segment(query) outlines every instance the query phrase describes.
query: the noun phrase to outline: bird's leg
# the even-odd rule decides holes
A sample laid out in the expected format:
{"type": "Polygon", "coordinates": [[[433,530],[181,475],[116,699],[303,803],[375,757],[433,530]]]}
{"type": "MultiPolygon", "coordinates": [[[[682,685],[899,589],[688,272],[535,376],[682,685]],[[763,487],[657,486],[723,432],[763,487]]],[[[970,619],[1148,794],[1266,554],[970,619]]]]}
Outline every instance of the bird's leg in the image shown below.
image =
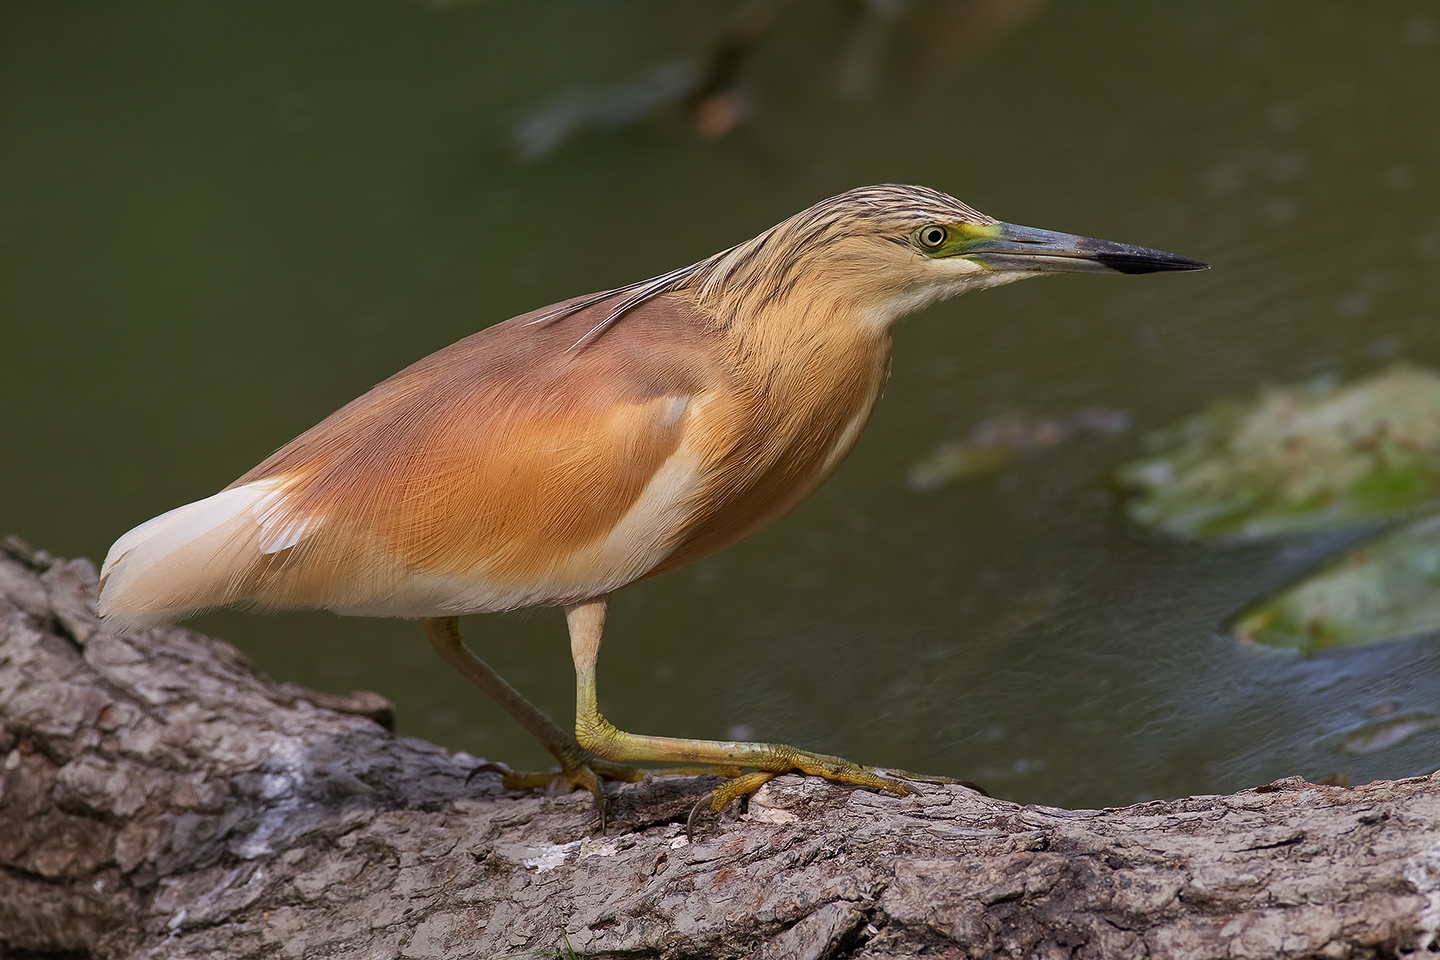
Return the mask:
{"type": "Polygon", "coordinates": [[[900,778],[884,770],[867,767],[836,757],[806,751],[784,744],[700,740],[638,735],[620,731],[599,713],[595,674],[606,609],[605,596],[565,607],[577,677],[576,739],[580,745],[600,757],[617,762],[671,762],[712,765],[719,774],[736,778],[716,792],[711,807],[718,812],[727,802],[757,789],[773,775],[794,771],[903,795],[911,793],[900,778]],[[746,767],[758,773],[738,775],[746,767]]]}
{"type": "Polygon", "coordinates": [[[559,775],[518,773],[504,768],[503,784],[511,790],[546,786],[558,777],[575,787],[587,788],[602,805],[605,801],[599,778],[636,782],[643,777],[643,770],[606,761],[579,745],[575,738],[552,721],[467,647],[460,638],[457,617],[426,618],[425,626],[428,639],[439,656],[483,691],[534,736],[561,764],[559,775]]]}

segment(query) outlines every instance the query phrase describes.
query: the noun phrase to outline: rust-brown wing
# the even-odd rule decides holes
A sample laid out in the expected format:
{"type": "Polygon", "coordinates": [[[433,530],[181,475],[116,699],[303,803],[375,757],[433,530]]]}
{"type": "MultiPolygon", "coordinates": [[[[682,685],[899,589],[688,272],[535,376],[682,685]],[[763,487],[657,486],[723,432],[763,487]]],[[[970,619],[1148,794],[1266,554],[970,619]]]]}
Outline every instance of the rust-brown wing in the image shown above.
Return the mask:
{"type": "Polygon", "coordinates": [[[169,617],[196,608],[242,601],[274,607],[316,606],[357,613],[420,616],[582,600],[640,577],[671,550],[718,446],[713,434],[701,445],[687,441],[701,412],[724,408],[730,384],[703,320],[669,297],[645,303],[584,348],[571,348],[609,306],[605,302],[567,317],[533,324],[540,311],[482,331],[415,363],[295,439],[219,494],[151,521],[122,538],[107,559],[105,601],[113,615],[135,619],[169,617]]]}

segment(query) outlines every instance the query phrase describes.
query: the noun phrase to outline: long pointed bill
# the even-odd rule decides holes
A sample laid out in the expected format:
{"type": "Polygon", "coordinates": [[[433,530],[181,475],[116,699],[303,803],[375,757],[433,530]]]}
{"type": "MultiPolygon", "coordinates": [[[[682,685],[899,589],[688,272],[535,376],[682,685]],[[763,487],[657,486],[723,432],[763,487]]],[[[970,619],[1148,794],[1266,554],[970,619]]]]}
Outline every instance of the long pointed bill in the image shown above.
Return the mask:
{"type": "Polygon", "coordinates": [[[992,270],[1011,272],[1116,272],[1130,274],[1208,269],[1209,264],[1171,253],[1137,246],[1005,223],[993,224],[962,224],[953,255],[966,258],[992,270]]]}

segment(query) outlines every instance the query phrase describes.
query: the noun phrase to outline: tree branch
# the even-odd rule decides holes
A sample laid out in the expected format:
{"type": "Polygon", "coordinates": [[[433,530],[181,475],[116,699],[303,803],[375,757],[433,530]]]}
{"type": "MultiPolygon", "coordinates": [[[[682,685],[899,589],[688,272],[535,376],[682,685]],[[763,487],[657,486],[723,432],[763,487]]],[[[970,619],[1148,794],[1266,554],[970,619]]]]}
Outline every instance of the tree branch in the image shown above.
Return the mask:
{"type": "Polygon", "coordinates": [[[660,776],[623,789],[608,833],[599,836],[589,795],[507,794],[492,773],[465,780],[477,760],[388,732],[381,697],[332,697],[270,682],[225,643],[173,626],[123,636],[108,632],[93,614],[94,567],[86,560],[60,561],[11,539],[0,557],[0,958],[51,954],[97,958],[486,957],[564,950],[609,957],[720,958],[1064,957],[1387,957],[1433,944],[1440,908],[1440,776],[1346,788],[1311,785],[1296,777],[1230,796],[1197,797],[1095,812],[1024,806],[954,787],[931,786],[902,799],[795,777],[779,777],[753,798],[746,813],[703,818],[694,843],[685,840],[684,818],[714,780],[660,776]]]}

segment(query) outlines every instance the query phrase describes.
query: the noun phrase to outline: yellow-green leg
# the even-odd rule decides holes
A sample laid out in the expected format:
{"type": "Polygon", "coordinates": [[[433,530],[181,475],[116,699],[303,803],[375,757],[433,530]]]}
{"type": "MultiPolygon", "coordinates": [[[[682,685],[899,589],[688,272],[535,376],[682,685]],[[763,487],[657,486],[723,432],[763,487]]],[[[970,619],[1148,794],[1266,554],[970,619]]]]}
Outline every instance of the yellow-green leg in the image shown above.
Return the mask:
{"type": "Polygon", "coordinates": [[[425,625],[427,637],[439,656],[483,691],[520,723],[560,762],[560,774],[519,773],[497,765],[504,772],[503,783],[508,789],[523,789],[546,786],[558,779],[571,785],[588,789],[603,805],[604,797],[600,778],[637,783],[645,772],[630,766],[609,762],[581,746],[576,739],[553,722],[467,647],[460,638],[457,617],[426,618],[425,625]]]}
{"type": "Polygon", "coordinates": [[[595,674],[606,609],[604,597],[565,607],[577,678],[576,741],[598,757],[617,762],[673,762],[711,765],[736,778],[716,792],[711,807],[718,812],[729,801],[757,789],[776,774],[794,771],[903,795],[911,792],[901,780],[890,772],[863,766],[844,759],[802,750],[785,744],[685,739],[638,735],[620,731],[599,713],[595,674]],[[757,772],[736,777],[737,768],[748,768],[757,772]]]}

